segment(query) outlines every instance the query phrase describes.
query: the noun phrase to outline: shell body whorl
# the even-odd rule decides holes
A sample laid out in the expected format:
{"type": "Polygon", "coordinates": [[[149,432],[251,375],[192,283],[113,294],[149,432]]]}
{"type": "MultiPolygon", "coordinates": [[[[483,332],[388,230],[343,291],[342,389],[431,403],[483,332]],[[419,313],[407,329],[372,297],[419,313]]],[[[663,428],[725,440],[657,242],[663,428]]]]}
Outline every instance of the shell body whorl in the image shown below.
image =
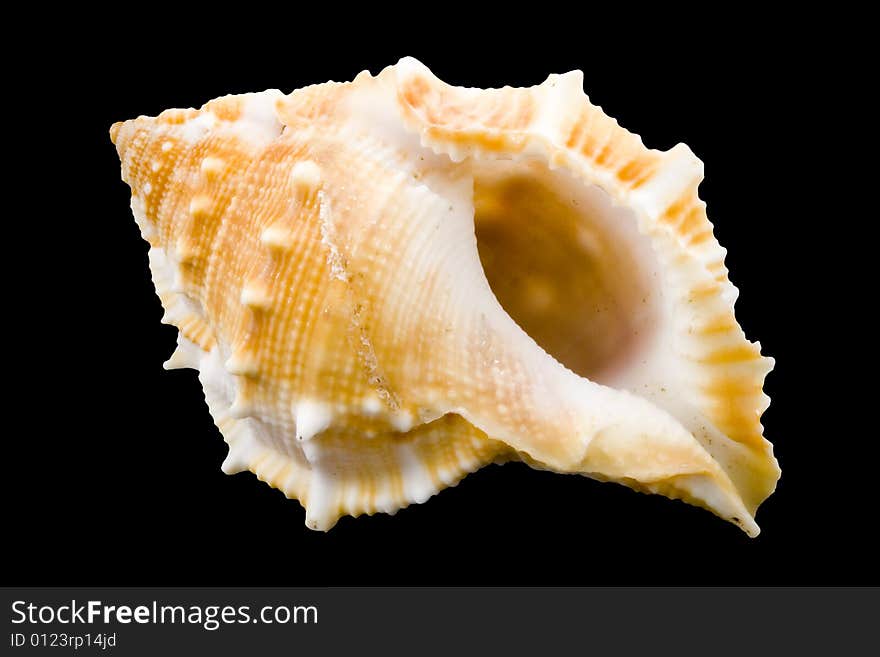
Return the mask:
{"type": "Polygon", "coordinates": [[[736,295],[697,191],[703,165],[682,144],[665,153],[649,150],[587,100],[579,73],[550,77],[543,85],[521,89],[465,89],[444,85],[416,60],[406,59],[375,77],[362,73],[352,83],[315,85],[284,95],[276,91],[219,98],[196,110],[174,110],[114,125],[111,131],[132,196],[132,210],[150,249],[150,269],[168,322],[179,328],[178,348],[165,366],[197,368],[210,411],[229,446],[225,472],[251,471],[305,505],[309,527],[327,530],[343,515],[389,512],[425,499],[488,462],[521,459],[538,467],[614,481],[704,506],[755,535],[754,511],[775,486],[779,471],[758,419],[768,403],[761,384],[772,363],[743,334],[732,312],[736,295]]]}

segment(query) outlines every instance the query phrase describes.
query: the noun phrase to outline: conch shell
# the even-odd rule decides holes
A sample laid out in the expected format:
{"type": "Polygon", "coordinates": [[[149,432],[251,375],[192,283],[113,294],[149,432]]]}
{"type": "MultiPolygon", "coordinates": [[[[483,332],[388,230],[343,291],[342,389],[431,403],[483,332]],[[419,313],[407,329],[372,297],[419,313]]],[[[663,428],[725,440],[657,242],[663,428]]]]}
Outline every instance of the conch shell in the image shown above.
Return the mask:
{"type": "Polygon", "coordinates": [[[755,509],[774,489],[780,473],[758,419],[769,403],[761,387],[773,363],[746,339],[734,316],[735,290],[697,190],[704,167],[682,143],[665,152],[647,149],[584,96],[580,71],[553,76],[534,88],[469,89],[449,86],[408,57],[374,77],[365,71],[350,83],[326,83],[284,95],[277,90],[218,98],[199,109],[174,110],[113,125],[111,131],[132,196],[132,210],[149,248],[151,274],[166,313],[163,321],[179,328],[178,347],[165,367],[197,369],[211,414],[229,446],[224,472],[250,471],[304,505],[309,528],[328,530],[341,516],[391,512],[429,497],[487,463],[517,460],[555,472],[581,474],[700,505],[756,536],[755,509]]]}

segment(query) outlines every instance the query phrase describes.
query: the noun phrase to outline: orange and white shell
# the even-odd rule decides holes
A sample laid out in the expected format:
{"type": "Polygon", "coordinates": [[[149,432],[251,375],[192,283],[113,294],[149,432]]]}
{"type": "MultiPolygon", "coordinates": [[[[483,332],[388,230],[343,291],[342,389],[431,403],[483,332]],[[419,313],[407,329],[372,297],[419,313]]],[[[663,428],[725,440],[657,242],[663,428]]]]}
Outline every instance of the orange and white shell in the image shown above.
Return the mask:
{"type": "Polygon", "coordinates": [[[734,316],[735,289],[697,191],[703,165],[684,144],[663,152],[648,149],[584,96],[581,72],[550,76],[541,86],[482,90],[449,86],[409,57],[374,77],[363,72],[352,83],[312,85],[287,95],[274,91],[218,98],[198,110],[174,110],[113,125],[111,129],[142,235],[148,242],[153,282],[180,344],[166,366],[196,368],[212,416],[229,446],[224,472],[250,471],[304,505],[308,527],[327,530],[342,516],[394,511],[429,497],[487,463],[515,460],[562,473],[576,473],[699,504],[756,536],[755,510],[774,489],[780,472],[759,420],[769,401],[761,388],[773,362],[745,337],[734,316]]]}

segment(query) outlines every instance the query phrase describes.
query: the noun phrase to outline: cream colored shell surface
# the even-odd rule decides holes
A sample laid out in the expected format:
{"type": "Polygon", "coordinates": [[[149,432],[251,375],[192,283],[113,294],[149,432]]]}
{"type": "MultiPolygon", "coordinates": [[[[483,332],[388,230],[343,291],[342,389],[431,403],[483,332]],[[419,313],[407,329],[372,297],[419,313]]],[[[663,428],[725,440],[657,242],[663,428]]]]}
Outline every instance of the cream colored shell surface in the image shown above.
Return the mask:
{"type": "Polygon", "coordinates": [[[132,195],[132,210],[149,248],[150,269],[169,322],[179,329],[178,348],[166,366],[196,368],[212,415],[229,446],[225,472],[250,471],[304,505],[308,527],[327,530],[343,515],[393,511],[431,496],[487,463],[518,459],[540,468],[616,482],[705,507],[756,535],[755,509],[774,489],[780,472],[759,421],[768,402],[761,385],[773,363],[746,339],[732,312],[736,296],[697,190],[703,166],[683,144],[665,152],[650,150],[587,100],[579,72],[553,76],[532,88],[468,89],[445,85],[414,59],[405,59],[375,77],[363,72],[352,83],[314,85],[286,95],[276,91],[218,98],[198,110],[174,110],[117,124],[111,130],[132,195]],[[494,261],[475,233],[490,244],[521,244],[528,234],[536,258],[561,245],[553,230],[581,235],[595,261],[595,271],[575,264],[558,278],[571,286],[543,289],[510,261],[494,261]],[[577,374],[541,348],[564,328],[578,339],[565,345],[577,374]],[[602,280],[595,314],[584,305],[602,280]],[[507,310],[523,299],[521,327],[507,310]]]}

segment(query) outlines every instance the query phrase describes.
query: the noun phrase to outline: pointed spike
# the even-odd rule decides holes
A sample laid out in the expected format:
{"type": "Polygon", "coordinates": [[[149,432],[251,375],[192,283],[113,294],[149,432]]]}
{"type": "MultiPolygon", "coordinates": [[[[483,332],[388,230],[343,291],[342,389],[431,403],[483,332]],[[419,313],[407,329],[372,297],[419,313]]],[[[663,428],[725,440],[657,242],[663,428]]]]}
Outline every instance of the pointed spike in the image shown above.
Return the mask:
{"type": "Polygon", "coordinates": [[[246,460],[245,462],[239,453],[235,452],[230,448],[228,453],[221,465],[221,470],[226,474],[230,475],[240,473],[248,470],[248,466],[246,460]]]}
{"type": "Polygon", "coordinates": [[[180,347],[177,347],[170,357],[163,364],[163,368],[168,371],[172,370],[192,368],[194,367],[189,361],[187,356],[180,347]]]}
{"type": "Polygon", "coordinates": [[[262,231],[260,238],[261,243],[271,248],[282,250],[290,248],[293,244],[293,237],[290,230],[282,224],[278,223],[270,226],[262,231]]]}
{"type": "Polygon", "coordinates": [[[213,180],[220,176],[223,172],[225,170],[226,164],[224,160],[220,158],[208,156],[203,159],[200,166],[201,173],[209,180],[213,180]]]}
{"type": "Polygon", "coordinates": [[[204,352],[198,346],[180,333],[178,333],[177,340],[177,346],[175,350],[168,360],[163,365],[164,369],[169,370],[190,368],[199,370],[201,358],[204,352]]]}
{"type": "Polygon", "coordinates": [[[148,218],[146,212],[146,204],[138,195],[132,194],[130,202],[130,206],[136,222],[141,231],[143,238],[150,241],[158,236],[158,232],[155,226],[148,218]]]}
{"type": "Polygon", "coordinates": [[[404,433],[410,430],[414,424],[414,418],[409,412],[404,411],[396,413],[391,417],[391,423],[395,430],[404,433]]]}
{"type": "Polygon", "coordinates": [[[296,433],[297,440],[306,441],[310,440],[329,427],[332,419],[330,408],[326,405],[319,402],[307,401],[301,401],[297,406],[295,411],[296,433]]]}
{"type": "Polygon", "coordinates": [[[184,236],[180,236],[175,243],[175,254],[179,263],[184,264],[189,264],[193,262],[197,259],[198,253],[194,244],[184,236]]]}
{"type": "Polygon", "coordinates": [[[226,360],[225,367],[231,374],[239,376],[255,376],[259,370],[258,364],[250,355],[243,353],[236,353],[226,360]]]}
{"type": "Polygon", "coordinates": [[[296,188],[302,191],[308,191],[318,187],[321,182],[321,171],[318,165],[314,161],[306,160],[295,163],[290,175],[291,181],[296,188]]]}
{"type": "Polygon", "coordinates": [[[210,197],[204,195],[200,195],[194,197],[191,201],[189,207],[189,211],[192,216],[197,219],[203,219],[208,216],[209,216],[213,205],[210,197]]]}
{"type": "Polygon", "coordinates": [[[673,204],[684,194],[690,194],[689,190],[703,179],[704,165],[685,144],[680,143],[663,153],[661,166],[637,189],[632,192],[632,199],[644,208],[653,208],[660,212],[667,210],[673,204]]]}
{"type": "Polygon", "coordinates": [[[256,281],[251,281],[244,286],[241,291],[240,300],[242,304],[253,309],[257,309],[264,310],[270,307],[272,301],[267,288],[262,284],[256,281]]]}

